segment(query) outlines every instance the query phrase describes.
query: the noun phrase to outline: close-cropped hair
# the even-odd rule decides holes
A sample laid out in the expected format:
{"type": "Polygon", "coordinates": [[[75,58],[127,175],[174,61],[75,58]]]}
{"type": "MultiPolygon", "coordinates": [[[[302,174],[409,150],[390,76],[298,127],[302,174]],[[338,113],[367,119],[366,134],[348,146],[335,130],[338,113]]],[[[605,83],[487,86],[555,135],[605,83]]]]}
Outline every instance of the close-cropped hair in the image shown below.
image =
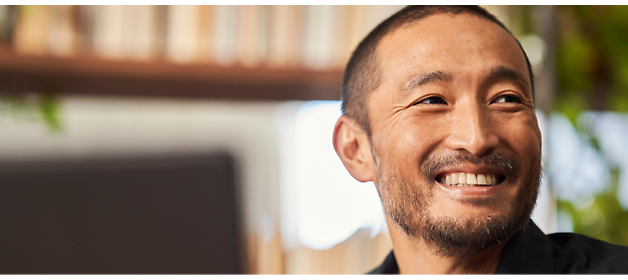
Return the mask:
{"type": "MultiPolygon", "coordinates": [[[[399,28],[407,26],[430,15],[445,13],[456,15],[462,13],[472,14],[496,23],[512,36],[511,32],[494,16],[479,6],[407,6],[385,20],[369,33],[359,44],[353,53],[346,67],[343,79],[341,100],[342,100],[341,112],[355,120],[366,133],[370,141],[371,135],[371,130],[368,113],[367,102],[368,96],[379,87],[382,81],[382,73],[376,53],[377,46],[385,35],[399,28]]],[[[529,60],[519,41],[515,39],[523,52],[528,68],[533,96],[534,94],[534,82],[532,70],[529,60]]]]}

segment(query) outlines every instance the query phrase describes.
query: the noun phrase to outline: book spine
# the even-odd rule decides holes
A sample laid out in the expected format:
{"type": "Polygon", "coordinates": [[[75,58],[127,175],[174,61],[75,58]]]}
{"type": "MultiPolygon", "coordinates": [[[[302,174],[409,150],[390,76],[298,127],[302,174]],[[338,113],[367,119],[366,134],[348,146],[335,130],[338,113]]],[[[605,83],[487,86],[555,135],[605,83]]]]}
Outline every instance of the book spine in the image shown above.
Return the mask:
{"type": "Polygon", "coordinates": [[[168,37],[166,41],[167,45],[166,50],[167,57],[172,61],[179,63],[187,63],[194,62],[198,56],[198,38],[197,36],[199,32],[199,10],[197,6],[179,5],[170,6],[168,10],[168,20],[167,31],[168,37]]]}
{"type": "Polygon", "coordinates": [[[216,15],[214,23],[215,27],[215,43],[214,47],[215,53],[215,60],[218,64],[225,65],[235,64],[237,51],[236,52],[237,44],[238,18],[237,6],[216,6],[216,15]]]}
{"type": "Polygon", "coordinates": [[[350,11],[348,6],[343,6],[339,5],[333,7],[336,9],[335,16],[335,25],[332,29],[331,40],[329,44],[331,49],[330,58],[330,68],[342,68],[346,64],[346,60],[348,60],[347,52],[346,51],[348,42],[348,34],[350,27],[349,18],[350,20],[350,11]]]}
{"type": "Polygon", "coordinates": [[[272,67],[294,67],[298,66],[301,52],[301,48],[303,28],[303,6],[288,6],[283,5],[279,6],[270,6],[270,16],[269,45],[267,61],[268,65],[272,67]]]}
{"type": "Polygon", "coordinates": [[[124,57],[123,38],[123,30],[124,26],[123,17],[123,6],[112,5],[110,6],[106,6],[99,6],[95,7],[94,14],[94,53],[105,58],[112,59],[121,59],[124,57]]]}
{"type": "Polygon", "coordinates": [[[155,6],[125,6],[125,14],[124,12],[125,21],[128,23],[125,27],[124,34],[124,51],[126,57],[133,60],[146,61],[152,60],[155,55],[155,51],[156,47],[154,43],[154,37],[156,33],[154,29],[157,27],[155,14],[156,10],[155,6]]]}
{"type": "Polygon", "coordinates": [[[13,17],[14,9],[12,9],[12,6],[0,5],[0,44],[8,46],[11,44],[11,36],[13,28],[13,24],[14,20],[13,17]]]}
{"type": "Polygon", "coordinates": [[[78,52],[82,54],[86,54],[91,52],[93,48],[94,44],[94,38],[93,34],[94,30],[94,12],[95,6],[87,5],[82,5],[80,6],[76,6],[75,10],[76,14],[76,22],[78,38],[77,43],[78,52]]]}
{"type": "Polygon", "coordinates": [[[305,67],[316,69],[323,69],[332,67],[334,62],[334,53],[332,44],[335,44],[334,39],[336,30],[338,11],[336,6],[322,5],[320,6],[309,6],[306,8],[305,37],[303,48],[303,63],[305,67]]]}
{"type": "Polygon", "coordinates": [[[13,43],[13,47],[17,53],[32,55],[47,55],[47,34],[50,11],[50,6],[20,6],[17,15],[15,30],[15,35],[13,43]]]}
{"type": "Polygon", "coordinates": [[[257,66],[265,59],[268,42],[268,10],[266,6],[248,5],[238,7],[239,16],[238,35],[238,46],[237,50],[238,62],[245,66],[250,67],[257,66]]]}
{"type": "Polygon", "coordinates": [[[342,53],[341,60],[346,64],[355,49],[359,43],[367,34],[363,34],[369,31],[363,30],[363,23],[365,20],[365,6],[347,6],[346,11],[347,15],[346,20],[347,27],[343,42],[343,48],[342,53]]]}
{"type": "Polygon", "coordinates": [[[48,49],[51,54],[59,56],[68,56],[75,55],[77,50],[78,40],[76,21],[74,17],[76,15],[73,11],[73,6],[65,5],[57,5],[53,6],[49,6],[50,10],[50,19],[46,36],[48,49]]]}
{"type": "Polygon", "coordinates": [[[155,56],[157,60],[161,60],[165,59],[166,55],[166,51],[167,45],[166,38],[168,38],[168,27],[167,29],[169,19],[168,18],[168,6],[164,5],[155,6],[155,21],[154,36],[153,43],[155,51],[155,56]]]}
{"type": "Polygon", "coordinates": [[[258,40],[256,45],[258,50],[256,50],[259,62],[260,63],[267,61],[268,57],[269,47],[270,25],[270,6],[266,5],[261,5],[258,11],[259,16],[257,24],[258,40]]]}
{"type": "Polygon", "coordinates": [[[215,10],[213,6],[204,5],[199,7],[198,38],[198,61],[202,63],[210,63],[215,62],[214,53],[214,43],[215,31],[214,24],[215,10]]]}

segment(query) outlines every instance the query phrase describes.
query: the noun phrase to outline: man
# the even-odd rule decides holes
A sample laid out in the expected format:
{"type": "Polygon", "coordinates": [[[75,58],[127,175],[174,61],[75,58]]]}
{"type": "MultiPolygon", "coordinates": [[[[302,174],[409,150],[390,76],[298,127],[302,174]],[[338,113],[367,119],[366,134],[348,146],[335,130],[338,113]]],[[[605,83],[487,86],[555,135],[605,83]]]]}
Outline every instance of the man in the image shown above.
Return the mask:
{"type": "Polygon", "coordinates": [[[393,245],[393,251],[373,273],[429,274],[452,273],[628,273],[628,252],[625,248],[573,234],[544,235],[529,218],[537,199],[541,173],[541,136],[534,109],[533,79],[529,62],[519,43],[497,19],[479,7],[429,7],[407,7],[383,22],[360,43],[347,66],[343,84],[343,113],[335,127],[333,142],[336,152],[351,175],[361,182],[374,181],[383,204],[393,245]]]}

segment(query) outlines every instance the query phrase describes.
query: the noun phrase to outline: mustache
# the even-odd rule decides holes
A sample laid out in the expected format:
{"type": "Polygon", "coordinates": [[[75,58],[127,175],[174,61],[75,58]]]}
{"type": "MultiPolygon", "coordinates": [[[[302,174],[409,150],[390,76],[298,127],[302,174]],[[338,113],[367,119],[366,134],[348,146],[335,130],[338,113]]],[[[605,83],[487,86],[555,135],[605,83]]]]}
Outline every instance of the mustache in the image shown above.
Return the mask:
{"type": "Polygon", "coordinates": [[[422,162],[421,167],[424,178],[434,178],[439,171],[445,169],[452,169],[465,164],[479,165],[485,167],[497,169],[509,175],[512,179],[516,179],[519,175],[519,165],[517,159],[510,156],[496,153],[492,153],[481,156],[476,156],[468,152],[457,152],[455,153],[443,153],[431,156],[427,158],[422,162]]]}

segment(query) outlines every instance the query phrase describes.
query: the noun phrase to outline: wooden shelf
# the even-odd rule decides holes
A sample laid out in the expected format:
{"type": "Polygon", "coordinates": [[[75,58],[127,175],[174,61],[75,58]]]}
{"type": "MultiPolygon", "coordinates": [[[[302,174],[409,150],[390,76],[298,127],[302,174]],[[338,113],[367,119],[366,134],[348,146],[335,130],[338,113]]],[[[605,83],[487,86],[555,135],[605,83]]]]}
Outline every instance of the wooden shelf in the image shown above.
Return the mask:
{"type": "Polygon", "coordinates": [[[28,91],[72,94],[144,96],[191,97],[222,99],[271,100],[338,100],[340,96],[342,74],[342,70],[318,71],[298,68],[292,69],[281,69],[261,67],[255,68],[246,68],[241,66],[225,67],[214,65],[185,65],[162,61],[146,62],[116,61],[90,57],[68,58],[29,56],[18,55],[10,50],[0,48],[0,92],[14,92],[19,93],[28,91]]]}

